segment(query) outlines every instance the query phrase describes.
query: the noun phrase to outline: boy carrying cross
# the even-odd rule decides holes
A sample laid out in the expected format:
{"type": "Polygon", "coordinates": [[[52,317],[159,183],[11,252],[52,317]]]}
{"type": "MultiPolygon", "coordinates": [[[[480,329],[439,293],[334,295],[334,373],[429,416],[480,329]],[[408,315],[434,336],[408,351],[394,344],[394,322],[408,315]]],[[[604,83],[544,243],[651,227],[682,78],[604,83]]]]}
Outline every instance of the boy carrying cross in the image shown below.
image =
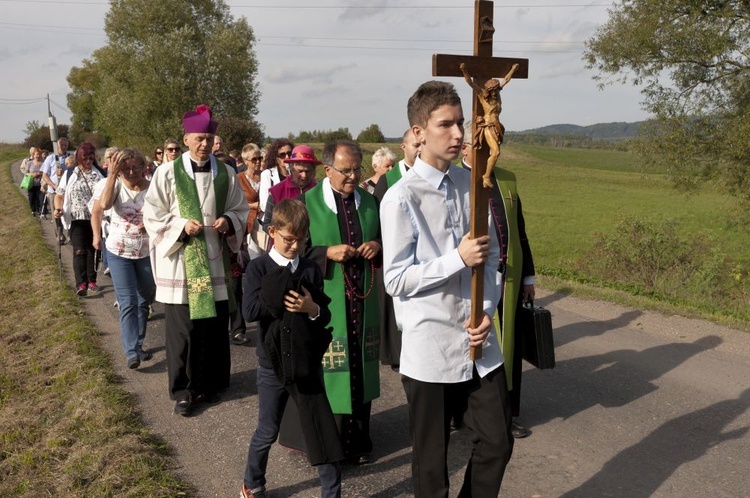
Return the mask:
{"type": "Polygon", "coordinates": [[[408,101],[408,119],[421,148],[413,168],[385,194],[381,204],[382,231],[384,278],[387,292],[394,297],[396,320],[403,333],[400,371],[408,403],[413,444],[412,472],[415,497],[447,497],[449,486],[447,459],[451,416],[457,411],[464,412],[463,421],[474,435],[472,455],[468,463],[459,498],[496,498],[513,448],[510,407],[498,336],[493,329],[492,319],[499,297],[500,274],[492,263],[484,266],[483,320],[475,329],[470,326],[472,267],[499,260],[499,249],[495,233],[470,240],[470,172],[451,164],[459,155],[463,141],[463,115],[460,98],[451,84],[431,80],[420,86],[408,101]],[[481,360],[471,361],[469,347],[483,345],[481,360]]]}

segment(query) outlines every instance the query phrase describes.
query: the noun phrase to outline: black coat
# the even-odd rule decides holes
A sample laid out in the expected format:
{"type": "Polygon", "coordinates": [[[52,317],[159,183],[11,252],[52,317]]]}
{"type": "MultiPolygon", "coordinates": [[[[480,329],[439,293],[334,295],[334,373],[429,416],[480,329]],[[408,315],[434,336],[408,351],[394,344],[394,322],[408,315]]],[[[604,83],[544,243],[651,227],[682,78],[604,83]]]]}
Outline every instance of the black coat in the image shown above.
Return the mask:
{"type": "Polygon", "coordinates": [[[259,340],[256,350],[261,366],[273,369],[280,381],[286,385],[311,375],[318,375],[321,367],[321,359],[331,341],[331,331],[327,326],[330,320],[329,299],[323,292],[323,279],[319,267],[308,259],[300,258],[297,270],[293,273],[289,267],[279,266],[269,255],[265,254],[249,263],[243,278],[243,315],[247,321],[259,321],[259,340]],[[320,308],[320,315],[313,321],[305,313],[289,313],[284,306],[284,296],[291,290],[300,291],[303,286],[312,296],[314,301],[320,308]]]}

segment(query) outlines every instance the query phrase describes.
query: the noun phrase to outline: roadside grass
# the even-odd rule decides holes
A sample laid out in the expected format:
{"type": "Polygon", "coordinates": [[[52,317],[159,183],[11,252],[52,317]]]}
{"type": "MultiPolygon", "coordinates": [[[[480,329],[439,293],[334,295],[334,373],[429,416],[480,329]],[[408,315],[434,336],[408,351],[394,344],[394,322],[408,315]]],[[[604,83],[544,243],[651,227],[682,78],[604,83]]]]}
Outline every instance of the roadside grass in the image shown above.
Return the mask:
{"type": "MultiPolygon", "coordinates": [[[[628,155],[633,162],[638,160],[634,154],[613,151],[556,149],[533,146],[509,146],[502,152],[502,165],[516,174],[529,236],[538,273],[545,277],[542,284],[558,289],[569,288],[589,297],[597,297],[597,288],[608,288],[617,292],[603,291],[599,297],[642,307],[702,317],[750,331],[750,302],[741,293],[737,302],[709,302],[699,287],[689,298],[647,292],[635,285],[620,285],[594,278],[585,271],[586,261],[603,234],[612,234],[624,218],[658,221],[663,220],[674,221],[681,237],[695,243],[696,251],[710,246],[716,253],[708,258],[728,258],[737,263],[736,280],[747,288],[750,266],[750,234],[745,226],[737,221],[742,219],[739,204],[727,194],[711,186],[688,195],[674,190],[663,174],[644,175],[628,162],[628,155]]],[[[708,257],[697,253],[695,257],[708,257]]]]}
{"type": "MultiPolygon", "coordinates": [[[[30,217],[26,200],[11,180],[10,162],[1,163],[0,196],[5,200],[0,207],[0,292],[4,296],[0,303],[0,477],[0,497],[33,497],[54,496],[77,497],[164,497],[187,496],[193,491],[174,476],[176,465],[165,444],[146,430],[139,417],[135,399],[122,388],[106,354],[100,346],[99,333],[84,312],[72,290],[60,284],[57,257],[43,239],[38,221],[30,217]]],[[[0,157],[8,158],[5,148],[0,146],[0,157]]]]}

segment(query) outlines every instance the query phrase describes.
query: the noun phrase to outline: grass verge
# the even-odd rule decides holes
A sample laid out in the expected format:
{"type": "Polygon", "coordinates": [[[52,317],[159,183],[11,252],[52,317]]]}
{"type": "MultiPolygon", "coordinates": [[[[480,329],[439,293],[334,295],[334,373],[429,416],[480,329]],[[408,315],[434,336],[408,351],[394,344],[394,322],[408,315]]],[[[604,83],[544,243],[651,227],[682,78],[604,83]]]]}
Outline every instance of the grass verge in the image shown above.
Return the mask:
{"type": "Polygon", "coordinates": [[[177,479],[174,472],[176,465],[165,444],[146,430],[140,420],[135,400],[120,386],[109,359],[100,344],[99,333],[84,312],[72,290],[60,286],[57,257],[42,238],[39,223],[30,217],[26,199],[19,193],[10,176],[10,161],[0,164],[0,198],[6,199],[0,206],[0,292],[4,296],[0,303],[0,477],[0,497],[33,497],[54,496],[77,497],[173,497],[194,494],[190,487],[177,479]]]}

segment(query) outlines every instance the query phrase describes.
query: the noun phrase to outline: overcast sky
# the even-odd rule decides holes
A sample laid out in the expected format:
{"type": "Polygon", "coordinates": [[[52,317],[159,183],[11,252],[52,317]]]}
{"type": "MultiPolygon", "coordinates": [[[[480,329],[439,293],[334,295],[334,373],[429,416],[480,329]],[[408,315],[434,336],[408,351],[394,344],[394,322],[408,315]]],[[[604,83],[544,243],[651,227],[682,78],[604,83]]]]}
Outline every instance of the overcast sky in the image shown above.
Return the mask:
{"type": "MultiPolygon", "coordinates": [[[[399,136],[408,126],[405,109],[408,98],[421,83],[431,78],[432,53],[472,54],[473,0],[319,0],[228,0],[233,17],[245,16],[256,33],[261,99],[257,119],[274,138],[303,130],[348,128],[354,136],[371,123],[377,123],[387,137],[399,136]]],[[[608,17],[609,1],[553,0],[497,0],[495,4],[494,56],[529,58],[529,80],[512,80],[504,90],[501,120],[508,130],[517,131],[560,123],[583,125],[619,121],[631,122],[647,118],[640,105],[641,97],[637,88],[617,85],[600,91],[582,60],[583,44],[608,17]]],[[[68,72],[106,42],[102,24],[109,5],[106,0],[0,0],[4,12],[0,24],[0,141],[21,142],[26,122],[36,120],[46,124],[48,92],[58,124],[71,122],[66,103],[68,72]]],[[[461,78],[437,78],[453,82],[462,94],[465,114],[470,114],[470,90],[461,78]]]]}

